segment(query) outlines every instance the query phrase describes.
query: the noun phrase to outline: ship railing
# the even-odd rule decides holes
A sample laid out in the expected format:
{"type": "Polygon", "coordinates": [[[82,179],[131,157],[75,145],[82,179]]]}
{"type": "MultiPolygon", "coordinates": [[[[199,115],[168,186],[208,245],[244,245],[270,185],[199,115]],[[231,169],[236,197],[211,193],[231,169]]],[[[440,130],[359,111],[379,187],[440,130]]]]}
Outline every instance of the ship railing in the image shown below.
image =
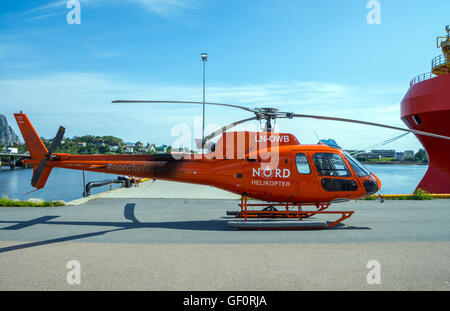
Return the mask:
{"type": "Polygon", "coordinates": [[[431,79],[436,77],[438,76],[432,73],[433,72],[429,72],[417,76],[412,79],[410,83],[410,86],[412,86],[423,81],[431,79]]]}
{"type": "Polygon", "coordinates": [[[450,63],[450,56],[447,56],[447,58],[444,54],[440,54],[442,55],[439,55],[432,60],[432,69],[436,68],[437,67],[441,66],[445,64],[450,63]]]}

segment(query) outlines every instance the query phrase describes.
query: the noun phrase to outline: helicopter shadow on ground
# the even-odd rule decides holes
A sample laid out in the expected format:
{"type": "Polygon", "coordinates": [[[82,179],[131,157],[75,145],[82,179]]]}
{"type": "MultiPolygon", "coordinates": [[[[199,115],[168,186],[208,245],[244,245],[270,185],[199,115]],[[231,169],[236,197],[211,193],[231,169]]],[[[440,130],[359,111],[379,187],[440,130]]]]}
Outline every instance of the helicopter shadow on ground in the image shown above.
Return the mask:
{"type": "Polygon", "coordinates": [[[332,227],[327,229],[328,230],[372,230],[372,228],[368,227],[350,226],[340,223],[332,227]]]}
{"type": "Polygon", "coordinates": [[[88,221],[59,221],[54,219],[61,217],[61,216],[50,215],[22,221],[0,221],[0,224],[13,223],[12,225],[0,229],[1,230],[19,230],[36,225],[58,225],[81,226],[118,227],[114,229],[104,230],[88,233],[79,234],[41,241],[37,241],[0,248],[0,254],[6,252],[34,247],[39,246],[70,241],[104,235],[108,233],[122,231],[131,229],[152,228],[177,229],[182,230],[224,231],[228,230],[227,224],[227,220],[184,221],[162,222],[140,222],[136,217],[134,211],[135,207],[135,203],[127,203],[124,209],[124,218],[131,222],[110,222],[88,221]]]}
{"type": "MultiPolygon", "coordinates": [[[[55,219],[61,216],[44,216],[29,220],[21,221],[0,221],[0,223],[14,223],[13,225],[0,229],[1,230],[20,230],[37,224],[54,225],[85,226],[114,227],[117,228],[73,235],[40,241],[36,241],[0,248],[0,254],[7,252],[29,248],[33,247],[65,242],[104,235],[108,233],[116,232],[133,229],[152,228],[157,228],[181,230],[218,231],[224,231],[237,230],[228,228],[228,220],[235,218],[233,217],[223,217],[219,220],[180,221],[150,222],[140,222],[135,215],[135,203],[127,203],[124,208],[124,218],[130,221],[125,222],[111,222],[89,221],[59,221],[55,219]]],[[[345,226],[344,224],[338,224],[330,230],[365,230],[371,228],[365,227],[345,226]]]]}

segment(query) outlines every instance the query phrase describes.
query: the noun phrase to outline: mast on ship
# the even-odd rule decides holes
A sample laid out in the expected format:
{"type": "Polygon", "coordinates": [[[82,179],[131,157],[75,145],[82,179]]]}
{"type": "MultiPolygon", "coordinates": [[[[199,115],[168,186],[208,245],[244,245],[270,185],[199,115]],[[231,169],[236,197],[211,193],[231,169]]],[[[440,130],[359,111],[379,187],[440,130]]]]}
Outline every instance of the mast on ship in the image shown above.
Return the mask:
{"type": "Polygon", "coordinates": [[[446,25],[447,36],[441,36],[437,37],[437,47],[442,49],[443,54],[436,57],[432,60],[432,73],[439,76],[446,74],[450,72],[450,25],[446,25]]]}

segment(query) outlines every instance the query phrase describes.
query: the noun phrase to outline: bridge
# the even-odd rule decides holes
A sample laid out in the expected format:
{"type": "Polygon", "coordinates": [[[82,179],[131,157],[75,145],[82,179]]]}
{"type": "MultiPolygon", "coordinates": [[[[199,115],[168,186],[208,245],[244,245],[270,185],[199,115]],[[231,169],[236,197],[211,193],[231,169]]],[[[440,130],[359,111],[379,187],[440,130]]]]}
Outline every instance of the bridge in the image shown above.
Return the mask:
{"type": "Polygon", "coordinates": [[[28,154],[11,153],[7,153],[3,152],[4,153],[0,153],[0,171],[2,166],[9,166],[11,170],[17,167],[27,168],[31,167],[33,167],[22,162],[23,159],[28,159],[32,157],[28,154]]]}

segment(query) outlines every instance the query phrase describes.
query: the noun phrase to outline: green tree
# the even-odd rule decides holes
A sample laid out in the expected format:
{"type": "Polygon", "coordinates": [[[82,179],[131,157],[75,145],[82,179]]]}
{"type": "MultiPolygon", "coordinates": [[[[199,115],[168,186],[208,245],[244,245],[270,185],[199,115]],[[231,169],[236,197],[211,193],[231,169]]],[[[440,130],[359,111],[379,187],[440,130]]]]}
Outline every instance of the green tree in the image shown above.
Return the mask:
{"type": "Polygon", "coordinates": [[[414,159],[419,162],[428,163],[428,158],[425,150],[421,148],[414,156],[414,159]]]}

